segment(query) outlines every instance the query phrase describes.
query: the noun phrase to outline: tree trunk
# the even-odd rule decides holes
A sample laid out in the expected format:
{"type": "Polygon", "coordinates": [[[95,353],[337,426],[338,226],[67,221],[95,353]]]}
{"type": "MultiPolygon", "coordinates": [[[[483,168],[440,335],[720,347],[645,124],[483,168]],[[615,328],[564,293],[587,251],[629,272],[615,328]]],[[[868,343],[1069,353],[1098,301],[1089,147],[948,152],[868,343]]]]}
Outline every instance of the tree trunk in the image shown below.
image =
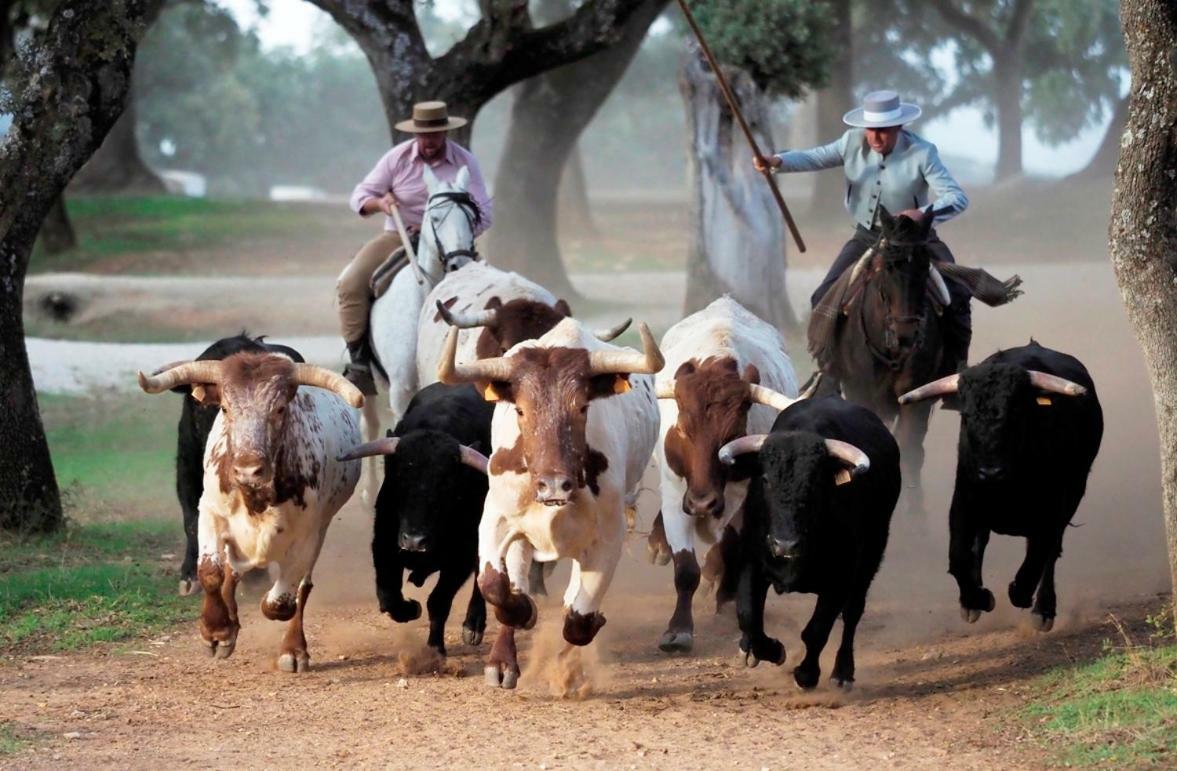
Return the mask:
{"type": "MultiPolygon", "coordinates": [[[[853,106],[853,86],[851,0],[826,0],[834,20],[833,39],[839,41],[830,64],[829,80],[826,87],[817,93],[816,127],[818,144],[828,143],[840,136],[846,129],[841,117],[853,106]]],[[[845,194],[845,176],[841,168],[817,172],[811,207],[814,212],[823,212],[839,205],[845,194]]]]}
{"type": "Polygon", "coordinates": [[[997,117],[999,147],[994,178],[999,181],[1021,174],[1023,169],[1022,134],[1023,113],[1022,106],[1022,77],[1021,56],[1008,50],[995,58],[993,70],[994,84],[994,100],[997,117]]]}
{"type": "Polygon", "coordinates": [[[42,425],[25,346],[22,313],[23,285],[33,244],[44,218],[71,178],[98,147],[119,116],[129,83],[135,50],[144,28],[144,16],[158,0],[109,0],[100,4],[87,0],[61,0],[48,27],[32,51],[27,81],[16,84],[14,120],[0,149],[0,404],[5,412],[0,424],[0,528],[44,531],[59,527],[63,520],[60,497],[42,425]]]}
{"type": "Polygon", "coordinates": [[[1160,438],[1164,515],[1173,585],[1177,591],[1177,224],[1177,57],[1177,6],[1169,0],[1122,0],[1120,14],[1131,71],[1130,104],[1117,168],[1109,232],[1111,258],[1123,299],[1145,355],[1153,388],[1160,438]]]}
{"type": "Polygon", "coordinates": [[[489,233],[488,258],[498,267],[523,273],[554,293],[571,301],[577,297],[561,261],[557,235],[558,188],[567,160],[582,132],[624,73],[666,0],[645,0],[622,28],[620,39],[614,46],[585,60],[546,73],[521,84],[513,106],[510,127],[495,183],[495,226],[489,233]]]}
{"type": "MultiPolygon", "coordinates": [[[[681,70],[680,81],[688,125],[688,176],[693,193],[691,218],[694,228],[688,247],[687,295],[684,312],[692,314],[725,292],[770,323],[785,331],[797,325],[787,297],[785,282],[785,225],[764,178],[752,167],[750,147],[722,96],[717,80],[694,45],[681,70]]],[[[724,70],[759,145],[773,147],[765,97],[744,71],[729,67],[724,70]]]]}
{"type": "Polygon", "coordinates": [[[558,223],[569,233],[585,238],[597,238],[599,234],[592,212],[587,179],[584,168],[581,146],[578,142],[571,151],[562,174],[558,196],[559,202],[558,223]]]}
{"type": "Polygon", "coordinates": [[[1129,113],[1129,98],[1125,97],[1116,103],[1109,126],[1099,147],[1091,160],[1085,168],[1070,176],[1074,179],[1085,179],[1111,176],[1115,173],[1117,162],[1120,152],[1120,142],[1129,113]]]}
{"type": "Polygon", "coordinates": [[[63,196],[59,196],[53,203],[46,216],[39,233],[42,244],[48,254],[59,254],[76,247],[76,237],[66,209],[63,196]]]}
{"type": "Polygon", "coordinates": [[[133,87],[127,96],[125,109],[99,149],[75,177],[70,186],[70,193],[100,194],[107,193],[159,194],[167,192],[163,181],[142,159],[136,134],[137,116],[133,87]]]}

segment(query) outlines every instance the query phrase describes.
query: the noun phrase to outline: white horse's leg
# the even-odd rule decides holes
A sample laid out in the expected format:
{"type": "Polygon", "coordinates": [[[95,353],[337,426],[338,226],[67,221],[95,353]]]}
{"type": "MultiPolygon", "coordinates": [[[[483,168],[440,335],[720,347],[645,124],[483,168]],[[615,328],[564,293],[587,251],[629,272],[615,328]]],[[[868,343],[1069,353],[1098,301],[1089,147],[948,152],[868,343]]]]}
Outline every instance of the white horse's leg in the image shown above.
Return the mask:
{"type": "MultiPolygon", "coordinates": [[[[363,502],[370,507],[375,506],[380,483],[380,456],[370,456],[365,460],[363,470],[364,482],[361,487],[361,494],[363,502]]],[[[374,398],[367,398],[364,403],[361,419],[364,441],[368,443],[379,438],[381,433],[380,412],[378,401],[374,398]]]]}

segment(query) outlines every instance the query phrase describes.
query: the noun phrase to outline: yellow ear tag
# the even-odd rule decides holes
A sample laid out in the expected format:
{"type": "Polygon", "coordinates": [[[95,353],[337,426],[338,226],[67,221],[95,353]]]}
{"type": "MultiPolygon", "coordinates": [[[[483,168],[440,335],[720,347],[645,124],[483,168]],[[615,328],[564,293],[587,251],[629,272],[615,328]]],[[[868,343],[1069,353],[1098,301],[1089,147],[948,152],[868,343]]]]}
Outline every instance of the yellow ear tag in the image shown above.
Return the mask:
{"type": "Polygon", "coordinates": [[[841,469],[835,473],[835,483],[837,487],[848,483],[852,481],[852,476],[849,470],[841,469]]]}
{"type": "Polygon", "coordinates": [[[494,402],[499,400],[499,396],[497,392],[494,388],[493,384],[488,383],[484,389],[482,395],[485,401],[494,402]]]}
{"type": "Polygon", "coordinates": [[[615,394],[624,394],[631,390],[631,386],[626,376],[622,375],[617,375],[614,384],[613,390],[615,394]]]}
{"type": "Polygon", "coordinates": [[[1038,396],[1037,399],[1037,404],[1043,406],[1048,406],[1052,405],[1052,398],[1045,396],[1038,396]]]}

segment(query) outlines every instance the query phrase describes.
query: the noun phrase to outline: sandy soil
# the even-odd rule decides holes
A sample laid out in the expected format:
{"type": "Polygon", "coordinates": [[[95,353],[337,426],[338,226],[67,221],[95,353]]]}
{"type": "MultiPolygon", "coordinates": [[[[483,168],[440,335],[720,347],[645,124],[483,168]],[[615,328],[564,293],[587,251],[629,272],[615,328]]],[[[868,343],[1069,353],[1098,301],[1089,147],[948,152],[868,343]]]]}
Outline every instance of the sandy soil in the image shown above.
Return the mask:
{"type": "MultiPolygon", "coordinates": [[[[977,309],[974,359],[1029,339],[1078,354],[1094,374],[1106,415],[1105,443],[1058,569],[1060,616],[1051,634],[1029,633],[1022,614],[1009,606],[1004,589],[1021,557],[1022,541],[995,536],[985,566],[987,583],[998,597],[998,609],[973,627],[958,619],[955,584],[946,574],[946,522],[959,420],[949,412],[934,415],[928,442],[926,518],[897,513],[887,554],[858,635],[858,687],[848,696],[836,694],[824,680],[814,694],[798,694],[789,674],[801,651],[799,633],[813,605],[811,596],[770,598],[769,623],[788,648],[790,664],[747,670],[737,665],[735,618],[714,615],[702,592],[697,599],[697,650],[691,657],[667,657],[654,646],[673,605],[670,570],[645,564],[643,537],[635,533],[604,610],[610,622],[583,656],[581,677],[557,660],[559,607],[541,604],[541,628],[520,638],[525,674],[516,692],[492,690],[481,682],[481,655],[457,639],[458,611],[450,622],[451,659],[440,674],[417,674],[424,622],[398,627],[376,613],[367,547],[371,521],[356,498],[329,532],[307,619],[313,671],[296,677],[274,672],[273,659],[282,626],[260,619],[256,589],[242,602],[244,627],[233,659],[212,662],[199,650],[194,622],[125,650],[101,649],[66,656],[0,660],[0,718],[42,738],[32,748],[2,761],[13,767],[261,766],[724,767],[1039,767],[1051,760],[1012,713],[1034,695],[1025,683],[1034,673],[1097,656],[1103,639],[1117,636],[1105,623],[1111,611],[1138,628],[1145,606],[1167,587],[1155,423],[1146,373],[1106,262],[1025,269],[1027,296],[1005,309],[977,309]]],[[[639,531],[648,528],[657,507],[649,490],[640,502],[639,531]]],[[[559,594],[567,572],[561,569],[548,584],[559,594]]],[[[828,674],[833,644],[822,661],[828,674]]]]}

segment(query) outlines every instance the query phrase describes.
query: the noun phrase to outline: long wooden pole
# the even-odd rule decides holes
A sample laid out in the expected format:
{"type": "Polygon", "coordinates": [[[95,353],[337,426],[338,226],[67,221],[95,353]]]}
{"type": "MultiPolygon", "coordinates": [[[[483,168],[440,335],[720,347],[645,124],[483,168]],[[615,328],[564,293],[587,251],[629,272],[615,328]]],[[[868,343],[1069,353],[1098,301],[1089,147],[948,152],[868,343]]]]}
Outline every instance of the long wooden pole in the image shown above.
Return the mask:
{"type": "Polygon", "coordinates": [[[775,180],[771,167],[767,164],[755,138],[740,109],[737,100],[687,4],[686,0],[678,0],[678,4],[701,47],[703,53],[716,77],[726,101],[744,133],[756,159],[761,162],[764,169],[762,173],[769,185],[775,200],[785,220],[789,230],[800,252],[806,252],[806,246],[775,180]]]}

